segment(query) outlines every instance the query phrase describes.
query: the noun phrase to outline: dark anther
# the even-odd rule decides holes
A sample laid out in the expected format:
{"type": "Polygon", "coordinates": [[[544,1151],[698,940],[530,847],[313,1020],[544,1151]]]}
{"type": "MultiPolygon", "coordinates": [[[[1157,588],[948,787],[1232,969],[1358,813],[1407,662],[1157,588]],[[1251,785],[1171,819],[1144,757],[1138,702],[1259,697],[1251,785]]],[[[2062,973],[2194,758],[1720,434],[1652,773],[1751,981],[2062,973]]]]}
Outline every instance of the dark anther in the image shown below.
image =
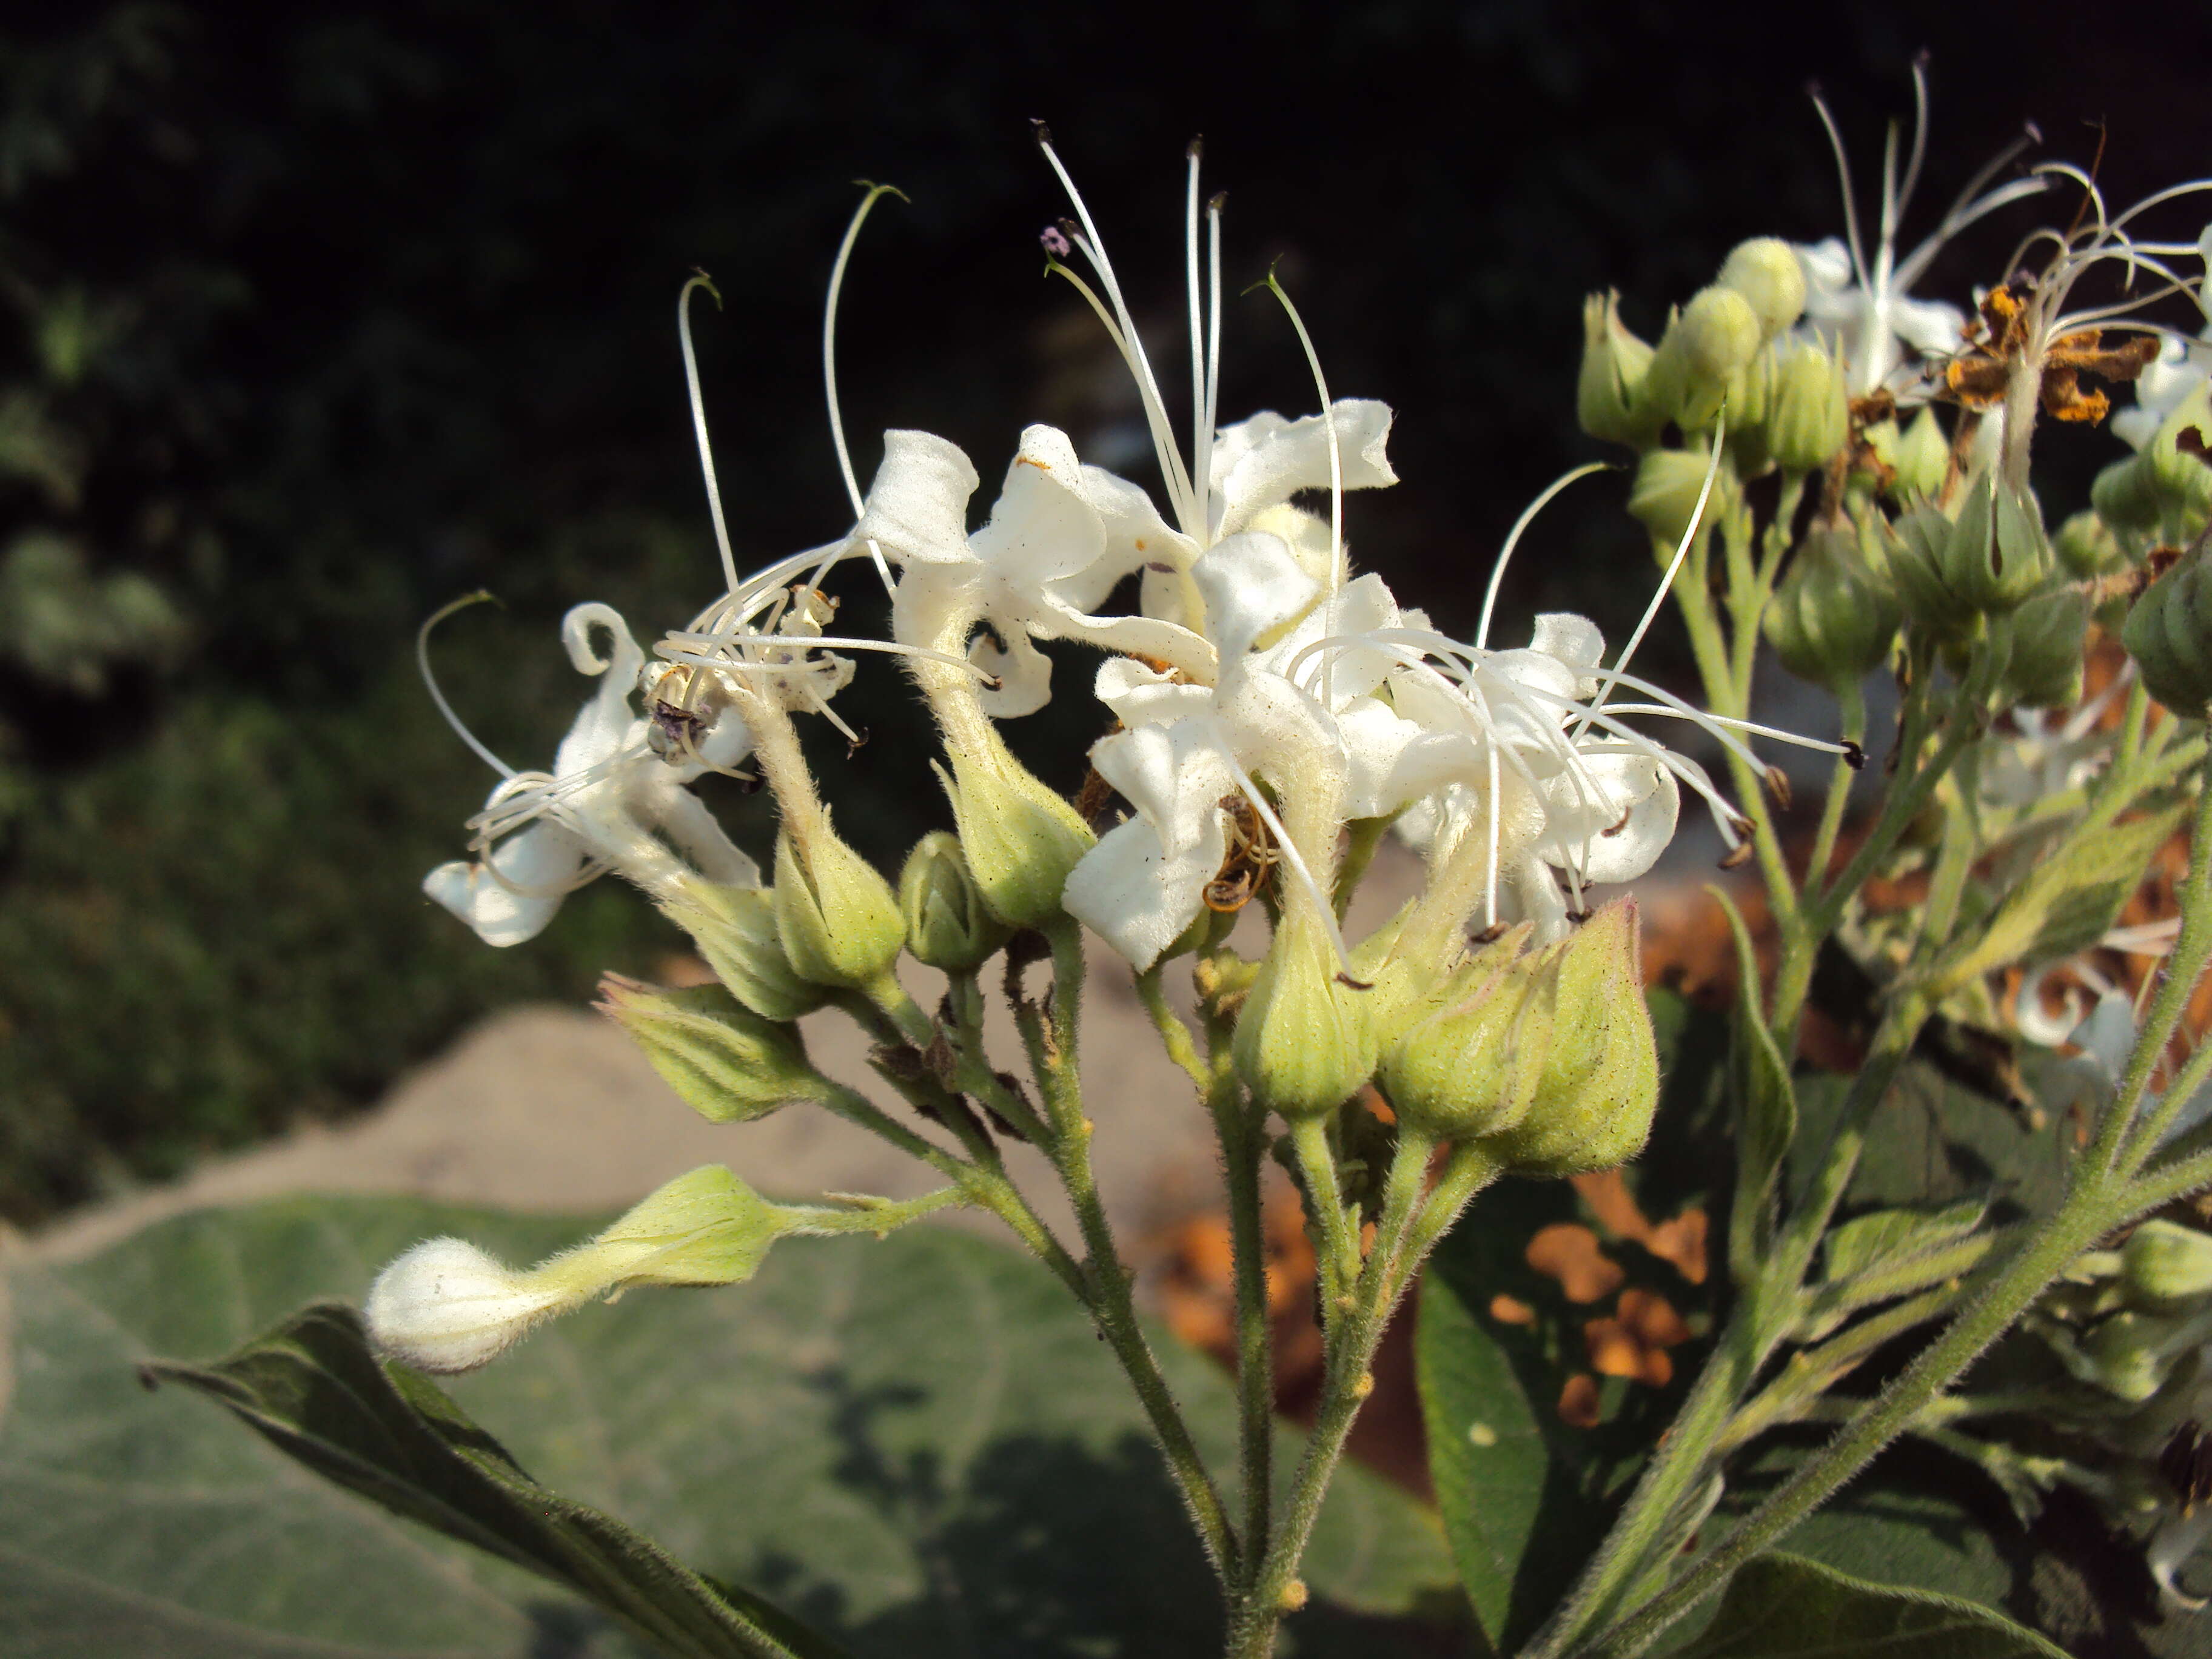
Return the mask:
{"type": "Polygon", "coordinates": [[[1203,137],[1201,134],[1194,136],[1187,147],[1186,155],[1188,160],[1197,160],[1202,158],[1203,149],[1203,137]]]}
{"type": "Polygon", "coordinates": [[[1765,770],[1765,780],[1767,789],[1780,806],[1786,811],[1792,805],[1792,792],[1787,775],[1778,767],[1771,765],[1765,770]]]}
{"type": "Polygon", "coordinates": [[[1737,869],[1746,863],[1753,856],[1753,848],[1748,841],[1740,843],[1720,860],[1718,867],[1726,870],[1737,869]]]}
{"type": "Polygon", "coordinates": [[[1373,982],[1358,981],[1345,972],[1340,971],[1335,975],[1336,981],[1355,990],[1364,991],[1373,988],[1373,982]]]}
{"type": "Polygon", "coordinates": [[[1855,772],[1863,770],[1866,763],[1866,755],[1863,746],[1855,741],[1845,740],[1843,744],[1843,757],[1848,768],[1855,772]]]}
{"type": "Polygon", "coordinates": [[[1509,930],[1509,924],[1501,921],[1490,923],[1474,935],[1474,942],[1480,945],[1487,945],[1502,938],[1509,930]]]}
{"type": "Polygon", "coordinates": [[[849,740],[848,756],[848,761],[869,741],[870,731],[868,727],[860,727],[855,735],[849,740]]]}
{"type": "Polygon", "coordinates": [[[1030,123],[1034,139],[1042,146],[1048,146],[1051,143],[1051,135],[1047,123],[1042,118],[1031,118],[1030,123]]]}
{"type": "Polygon", "coordinates": [[[1207,204],[1210,211],[1218,214],[1224,211],[1228,192],[1224,190],[1215,192],[1209,199],[1207,204]]]}

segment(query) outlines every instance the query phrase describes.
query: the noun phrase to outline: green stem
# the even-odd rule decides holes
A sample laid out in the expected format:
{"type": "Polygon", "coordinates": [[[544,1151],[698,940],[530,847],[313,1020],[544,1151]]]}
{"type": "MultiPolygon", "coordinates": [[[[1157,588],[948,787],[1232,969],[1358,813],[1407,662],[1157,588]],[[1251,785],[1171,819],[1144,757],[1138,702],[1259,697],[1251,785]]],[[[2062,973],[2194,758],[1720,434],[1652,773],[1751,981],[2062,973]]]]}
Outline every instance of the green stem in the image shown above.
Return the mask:
{"type": "MultiPolygon", "coordinates": [[[[1857,770],[1840,756],[1832,769],[1803,884],[1809,902],[1825,896],[1829,870],[1857,770]]],[[[1858,745],[1863,756],[1867,724],[1867,714],[1863,686],[1853,679],[1839,688],[1842,740],[1858,745]]]]}
{"type": "MultiPolygon", "coordinates": [[[[2162,981],[2134,1048],[2110,1114],[2091,1156],[2103,1155],[2099,1167],[2108,1167],[2121,1157],[2122,1137],[2136,1116],[2154,1067],[2169,1046],[2212,950],[2212,776],[2202,781],[2192,835],[2191,866],[2179,900],[2182,923],[2162,981]]],[[[2187,1100],[2189,1091],[2173,1085],[2127,1146],[2127,1168],[2140,1170],[2187,1100]]],[[[2200,1055],[2212,1047],[2200,1044],[2200,1055]]]]}
{"type": "MultiPolygon", "coordinates": [[[[1674,589],[1709,700],[1717,705],[1715,711],[1730,718],[1745,718],[1747,700],[1732,672],[1718,617],[1704,584],[1679,579],[1674,589]]],[[[1765,796],[1766,780],[1731,750],[1727,758],[1741,809],[1751,823],[1753,844],[1778,921],[1787,924],[1796,917],[1799,903],[1765,796]]]]}
{"type": "Polygon", "coordinates": [[[1291,1123],[1291,1142],[1304,1182],[1313,1223],[1323,1293],[1324,1325],[1332,1328],[1347,1309],[1353,1283],[1361,1269],[1358,1238],[1344,1206],[1334,1146],[1329,1141],[1328,1120],[1322,1117],[1302,1117],[1291,1123]]]}
{"type": "Polygon", "coordinates": [[[783,1214],[794,1218],[793,1231],[807,1237],[866,1232],[878,1237],[953,1204],[973,1204],[973,1197],[956,1184],[907,1201],[866,1198],[843,1206],[791,1205],[776,1206],[783,1214]]]}
{"type": "Polygon", "coordinates": [[[1082,1272],[1094,1323],[1128,1376],[1152,1423],[1208,1554],[1224,1585],[1233,1583],[1239,1566],[1238,1546],[1217,1486],[1206,1468],[1135,1315],[1130,1272],[1122,1262],[1099,1196],[1089,1153],[1093,1126],[1084,1115],[1078,1061],[1079,1018],[1085,974],[1080,933],[1074,922],[1063,921],[1047,928],[1054,963],[1049,1040],[1032,1044],[1033,1057],[1042,1063],[1037,1082],[1055,1121],[1052,1158],[1073,1206],[1087,1256],[1082,1272]]]}

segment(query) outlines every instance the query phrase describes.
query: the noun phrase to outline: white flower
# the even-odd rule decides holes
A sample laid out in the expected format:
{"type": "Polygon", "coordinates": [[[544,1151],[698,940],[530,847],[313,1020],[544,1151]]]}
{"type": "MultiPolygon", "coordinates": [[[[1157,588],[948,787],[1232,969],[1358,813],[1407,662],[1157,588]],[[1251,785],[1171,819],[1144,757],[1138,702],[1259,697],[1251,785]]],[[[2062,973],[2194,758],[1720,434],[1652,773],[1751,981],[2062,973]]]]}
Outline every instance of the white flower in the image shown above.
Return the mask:
{"type": "Polygon", "coordinates": [[[673,763],[659,757],[647,742],[648,724],[630,706],[645,658],[620,616],[605,605],[586,604],[569,611],[562,623],[562,639],[575,667],[602,680],[560,745],[552,773],[518,773],[477,747],[505,775],[471,826],[475,860],[443,864],[425,878],[423,890],[495,945],[522,944],[544,929],[568,894],[611,868],[655,891],[685,872],[672,847],[707,878],[725,884],[758,886],[759,872],[685,785],[710,768],[726,769],[742,759],[748,742],[741,722],[724,720],[690,738],[690,759],[673,763]],[[605,630],[612,645],[604,659],[592,648],[592,631],[605,630]]]}
{"type": "Polygon", "coordinates": [[[419,1370],[442,1375],[473,1370],[495,1358],[545,1319],[569,1310],[583,1299],[569,1288],[517,1272],[468,1242],[450,1236],[418,1243],[387,1265],[374,1280],[365,1302],[364,1316],[378,1349],[419,1370]]]}
{"type": "Polygon", "coordinates": [[[1796,248],[1806,278],[1805,332],[1838,352],[1847,367],[1849,390],[1856,398],[1886,386],[1894,392],[1909,392],[1922,360],[1954,355],[1961,344],[1966,317],[1950,304],[1912,298],[1911,291],[1946,243],[1983,216],[2047,187],[2042,178],[2018,179],[1989,190],[1990,181],[2039,137],[2033,129],[1977,172],[1929,236],[1899,259],[1895,240],[1919,179],[1928,137],[1928,95],[1924,69],[1914,64],[1916,108],[1911,149],[1901,180],[1897,173],[1897,129],[1893,125],[1885,152],[1878,235],[1870,250],[1862,237],[1852,175],[1839,132],[1826,104],[1816,92],[1814,102],[1833,149],[1842,183],[1847,236],[1796,248]]]}
{"type": "MultiPolygon", "coordinates": [[[[2212,375],[2212,324],[2208,324],[2194,341],[2173,333],[2163,337],[2160,356],[2145,368],[2134,384],[2134,403],[2112,415],[2109,426],[2113,433],[2139,453],[2148,445],[2166,417],[2212,375]]],[[[2199,246],[2212,242],[2212,227],[2208,227],[2199,246]]]]}

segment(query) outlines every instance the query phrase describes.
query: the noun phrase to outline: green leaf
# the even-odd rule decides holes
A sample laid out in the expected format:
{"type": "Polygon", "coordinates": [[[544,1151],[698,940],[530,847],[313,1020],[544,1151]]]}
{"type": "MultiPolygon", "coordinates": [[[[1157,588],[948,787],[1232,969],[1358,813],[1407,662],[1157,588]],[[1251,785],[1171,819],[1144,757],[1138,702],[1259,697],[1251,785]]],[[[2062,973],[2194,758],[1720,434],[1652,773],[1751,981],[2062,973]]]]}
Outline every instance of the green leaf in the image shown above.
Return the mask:
{"type": "Polygon", "coordinates": [[[1677,1659],[1850,1659],[1854,1655],[1884,1659],[2066,1659],[2062,1650],[1987,1607],[1960,1598],[1869,1583],[1801,1557],[1777,1553],[1751,1562],[1735,1574],[1711,1625],[1698,1639],[1677,1652],[1677,1659]]]}
{"type": "Polygon", "coordinates": [[[1706,889],[1721,905],[1731,929],[1737,956],[1739,991],[1733,1026],[1731,1098],[1735,1109],[1737,1171],[1729,1230],[1729,1266],[1735,1283],[1747,1285],[1754,1279],[1773,1243],[1776,1182],[1796,1133],[1798,1113],[1789,1065],[1765,1024],[1759,1004],[1760,975],[1749,928],[1724,890],[1711,885],[1706,889]]]}
{"type": "MultiPolygon", "coordinates": [[[[787,1240],[748,1285],[722,1291],[641,1291],[551,1324],[484,1371],[451,1381],[452,1398],[546,1489],[633,1526],[714,1583],[774,1601],[862,1658],[1218,1651],[1218,1596],[1127,1384],[1061,1286],[1012,1250],[933,1227],[884,1240],[787,1240]]],[[[394,1517],[309,1473],[180,1388],[143,1392],[132,1368],[157,1355],[220,1356],[316,1297],[359,1296],[380,1265],[425,1236],[462,1234],[509,1261],[535,1261],[588,1234],[606,1218],[506,1215],[399,1200],[307,1199],[179,1218],[74,1266],[13,1265],[0,1284],[13,1300],[0,1422],[0,1653],[127,1653],[152,1659],[615,1659],[642,1651],[605,1614],[507,1563],[394,1517]]],[[[1304,1572],[1316,1604],[1287,1628],[1312,1653],[1356,1625],[1358,1651],[1399,1653],[1419,1640],[1399,1615],[1428,1607],[1453,1578],[1436,1519],[1395,1487],[1355,1467],[1332,1488],[1304,1572]]],[[[1163,1340],[1160,1358],[1215,1468],[1234,1469],[1234,1408],[1227,1382],[1210,1361],[1163,1340]]]]}
{"type": "Polygon", "coordinates": [[[2056,854],[2043,860],[2008,893],[1978,934],[1966,934],[1958,954],[1932,972],[1939,994],[2008,965],[2057,959],[2087,948],[2112,927],[2124,904],[2148,875],[2153,855],[2179,824],[2188,807],[2182,803],[2142,817],[2069,839],[2056,854]]]}
{"type": "Polygon", "coordinates": [[[1986,1201],[1971,1197],[1933,1209],[1884,1209],[1858,1216],[1830,1231],[1824,1243],[1826,1282],[1840,1281],[1877,1269],[1888,1269],[1937,1249],[1976,1230],[1988,1212],[1986,1201]]]}
{"type": "Polygon", "coordinates": [[[343,1304],[324,1302],[311,1306],[211,1368],[153,1361],[141,1369],[149,1381],[178,1381],[213,1397],[281,1450],[330,1480],[398,1514],[515,1562],[580,1594],[673,1655],[757,1659],[832,1659],[837,1650],[766,1603],[741,1591],[719,1592],[642,1536],[596,1510],[560,1498],[532,1480],[503,1449],[424,1376],[376,1360],[357,1312],[343,1304]]]}

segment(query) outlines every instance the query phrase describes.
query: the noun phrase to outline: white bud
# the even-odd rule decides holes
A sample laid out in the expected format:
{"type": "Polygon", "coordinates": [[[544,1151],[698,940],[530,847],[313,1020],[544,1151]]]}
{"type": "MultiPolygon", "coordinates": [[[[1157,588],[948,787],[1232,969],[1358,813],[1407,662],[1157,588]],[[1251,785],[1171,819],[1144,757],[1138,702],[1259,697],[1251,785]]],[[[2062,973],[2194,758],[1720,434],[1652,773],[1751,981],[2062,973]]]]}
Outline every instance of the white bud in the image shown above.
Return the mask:
{"type": "Polygon", "coordinates": [[[378,1347],[389,1356],[422,1370],[441,1374],[472,1370],[493,1360],[544,1319],[565,1310],[580,1299],[566,1288],[549,1285],[509,1268],[478,1248],[457,1237],[427,1240],[404,1253],[381,1271],[370,1288],[364,1308],[368,1328],[378,1347]]]}

